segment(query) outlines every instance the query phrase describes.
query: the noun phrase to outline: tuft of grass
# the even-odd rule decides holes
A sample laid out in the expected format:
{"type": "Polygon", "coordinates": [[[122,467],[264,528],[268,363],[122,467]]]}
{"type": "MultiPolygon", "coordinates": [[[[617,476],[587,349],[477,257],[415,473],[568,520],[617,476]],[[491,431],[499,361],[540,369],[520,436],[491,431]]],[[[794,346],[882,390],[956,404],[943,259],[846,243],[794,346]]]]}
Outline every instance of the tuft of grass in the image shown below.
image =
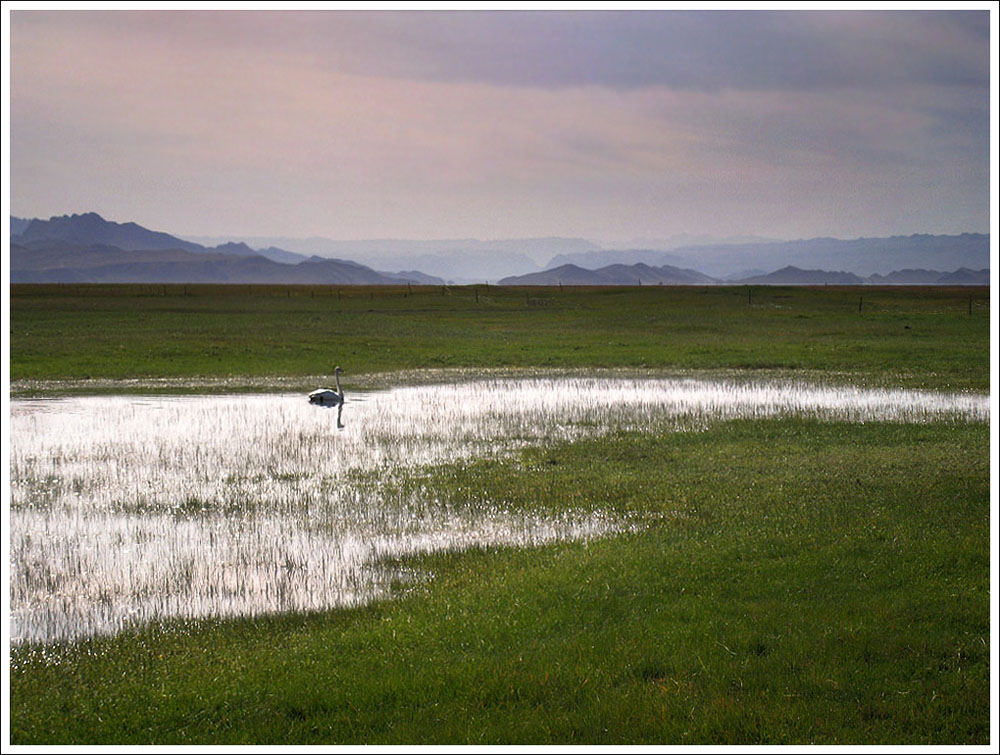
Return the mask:
{"type": "Polygon", "coordinates": [[[612,509],[645,517],[650,525],[640,533],[531,549],[485,549],[430,555],[408,563],[434,576],[394,600],[352,610],[218,622],[176,623],[57,648],[16,648],[11,668],[11,743],[69,743],[447,743],[616,744],[665,743],[986,744],[989,737],[989,427],[981,424],[865,425],[784,420],[727,422],[692,433],[631,433],[524,451],[513,461],[486,460],[425,470],[419,483],[459,506],[470,493],[515,507],[612,509]]]}

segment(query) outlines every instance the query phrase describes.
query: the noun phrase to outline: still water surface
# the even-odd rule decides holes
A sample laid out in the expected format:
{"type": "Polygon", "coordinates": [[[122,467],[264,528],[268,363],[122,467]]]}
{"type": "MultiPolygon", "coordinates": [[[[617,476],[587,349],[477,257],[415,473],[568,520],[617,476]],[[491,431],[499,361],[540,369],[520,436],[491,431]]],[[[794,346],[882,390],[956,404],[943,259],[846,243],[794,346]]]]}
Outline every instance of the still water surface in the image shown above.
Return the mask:
{"type": "Polygon", "coordinates": [[[724,419],[803,416],[859,422],[989,421],[988,396],[732,381],[606,378],[535,378],[421,386],[350,396],[342,410],[309,405],[302,394],[162,397],[91,397],[51,400],[12,400],[10,422],[11,522],[11,641],[61,641],[120,630],[132,624],[178,617],[241,616],[359,604],[386,595],[392,584],[420,578],[392,564],[393,558],[444,549],[537,544],[564,539],[583,539],[643,527],[643,522],[600,511],[568,511],[555,518],[477,500],[456,504],[439,501],[431,490],[389,484],[430,464],[505,454],[525,445],[566,441],[615,431],[670,427],[690,431],[724,419]]]}

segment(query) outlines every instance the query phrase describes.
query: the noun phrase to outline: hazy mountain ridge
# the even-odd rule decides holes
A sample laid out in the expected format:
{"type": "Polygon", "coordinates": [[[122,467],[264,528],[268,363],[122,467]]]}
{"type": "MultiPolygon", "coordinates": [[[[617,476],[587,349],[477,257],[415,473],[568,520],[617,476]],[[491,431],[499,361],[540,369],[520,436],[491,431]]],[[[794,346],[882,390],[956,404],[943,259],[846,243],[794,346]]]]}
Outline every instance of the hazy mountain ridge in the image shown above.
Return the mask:
{"type": "Polygon", "coordinates": [[[32,219],[20,218],[14,216],[10,216],[10,236],[12,237],[20,235],[27,227],[31,223],[32,219]]]}
{"type": "Polygon", "coordinates": [[[960,268],[960,269],[944,275],[937,281],[937,285],[990,285],[990,272],[988,269],[976,270],[971,270],[967,268],[960,268]]]}
{"type": "Polygon", "coordinates": [[[674,265],[685,263],[685,258],[656,248],[627,248],[625,249],[609,249],[558,255],[552,258],[544,268],[549,269],[556,268],[569,264],[586,269],[599,269],[614,264],[620,264],[629,265],[643,263],[651,266],[674,265]]]}
{"type": "Polygon", "coordinates": [[[189,236],[190,240],[211,245],[227,240],[238,240],[256,248],[268,246],[275,246],[308,256],[314,255],[331,257],[356,256],[364,257],[406,254],[438,254],[488,252],[514,252],[532,257],[538,262],[550,259],[552,255],[601,250],[601,245],[587,239],[567,237],[534,237],[488,240],[470,238],[456,239],[379,239],[345,240],[322,237],[299,237],[241,236],[237,235],[229,237],[189,236]]]}
{"type": "Polygon", "coordinates": [[[772,285],[845,285],[849,286],[864,285],[866,281],[853,273],[843,271],[811,270],[803,269],[793,266],[788,266],[765,275],[751,277],[737,282],[741,284],[772,285]]]}
{"type": "Polygon", "coordinates": [[[819,238],[790,241],[729,244],[701,244],[664,250],[655,248],[607,249],[560,255],[552,258],[545,269],[556,268],[566,264],[574,264],[587,269],[598,269],[614,263],[633,264],[641,262],[654,267],[668,265],[698,270],[717,279],[736,280],[744,278],[738,271],[755,270],[777,270],[790,265],[803,269],[842,270],[861,277],[914,268],[945,270],[965,267],[976,270],[989,267],[989,236],[984,234],[936,235],[917,234],[906,236],[845,240],[830,238],[819,238]]]}
{"type": "Polygon", "coordinates": [[[11,283],[68,283],[72,282],[115,283],[201,283],[359,285],[396,285],[409,281],[419,285],[428,282],[424,279],[380,273],[358,264],[318,258],[293,265],[276,262],[260,255],[238,255],[212,252],[196,253],[181,249],[126,250],[106,245],[77,246],[66,242],[45,241],[26,244],[11,243],[10,277],[11,283]]]}
{"type": "MultiPolygon", "coordinates": [[[[505,276],[542,270],[541,263],[554,255],[580,253],[599,250],[599,244],[580,238],[548,237],[492,240],[466,239],[413,240],[404,239],[338,240],[320,237],[299,238],[279,237],[241,237],[244,242],[256,247],[277,246],[295,253],[335,258],[351,258],[376,269],[415,270],[456,283],[494,282],[505,276]]],[[[218,241],[217,237],[191,237],[209,243],[218,241]]]]}
{"type": "MultiPolygon", "coordinates": [[[[58,241],[44,241],[25,244],[11,243],[11,267],[12,277],[30,271],[39,272],[61,270],[79,270],[116,264],[157,264],[183,262],[194,258],[193,253],[183,250],[164,250],[126,251],[112,246],[99,244],[84,246],[58,241]]],[[[198,260],[214,260],[222,255],[197,256],[198,260]]]]}
{"type": "Polygon", "coordinates": [[[416,269],[456,282],[498,281],[571,265],[587,270],[598,270],[613,264],[631,265],[641,263],[657,268],[667,266],[698,271],[717,280],[735,282],[790,266],[852,273],[861,278],[911,269],[953,270],[965,267],[976,271],[990,266],[988,234],[966,234],[952,235],[915,234],[910,236],[868,237],[846,240],[825,237],[784,242],[745,236],[719,240],[709,236],[680,235],[664,239],[635,239],[643,245],[609,249],[587,239],[555,237],[485,241],[472,239],[339,241],[315,237],[307,239],[277,238],[243,239],[252,246],[267,241],[297,252],[353,258],[377,269],[416,269]],[[545,251],[558,251],[542,263],[545,251]]]}
{"type": "Polygon", "coordinates": [[[945,274],[940,271],[921,269],[905,269],[892,272],[886,275],[874,274],[867,279],[870,283],[878,285],[918,285],[922,284],[933,285],[945,274]]]}
{"type": "MultiPolygon", "coordinates": [[[[625,246],[632,248],[646,248],[668,250],[690,247],[714,245],[728,245],[758,243],[780,243],[785,239],[758,236],[754,235],[743,235],[720,237],[707,234],[696,234],[680,233],[664,238],[639,237],[631,239],[625,246]]],[[[609,244],[604,248],[615,248],[615,244],[609,244]]]]}
{"type": "Polygon", "coordinates": [[[819,270],[805,270],[790,265],[769,274],[751,277],[736,282],[747,285],[845,285],[849,286],[864,285],[990,285],[990,269],[973,270],[964,267],[951,272],[929,270],[897,270],[885,275],[874,274],[863,278],[848,272],[819,270]]]}
{"type": "Polygon", "coordinates": [[[721,278],[731,271],[750,267],[773,270],[788,266],[795,266],[804,269],[843,270],[862,277],[906,269],[921,268],[937,270],[951,270],[962,267],[977,269],[990,268],[989,235],[968,233],[956,235],[929,235],[925,234],[846,240],[827,238],[808,239],[776,243],[693,247],[674,250],[672,254],[688,259],[689,265],[721,278]]]}
{"type": "Polygon", "coordinates": [[[74,274],[80,280],[103,276],[143,276],[151,282],[167,282],[187,273],[201,280],[260,282],[270,273],[277,283],[375,283],[410,282],[420,284],[498,282],[508,285],[712,285],[716,284],[797,285],[946,285],[989,284],[989,235],[965,234],[946,236],[918,235],[844,240],[829,238],[683,247],[669,251],[652,248],[605,249],[586,239],[553,237],[483,241],[473,239],[337,241],[325,238],[224,240],[209,246],[130,223],[109,222],[94,212],[40,220],[10,217],[11,242],[19,246],[12,274],[37,276],[74,274]],[[195,259],[121,257],[122,253],[156,251],[184,252],[202,258],[200,266],[195,259]],[[251,246],[262,241],[286,243],[302,251],[291,251],[275,244],[261,248],[251,246]],[[557,251],[545,269],[536,261],[542,254],[557,251]],[[231,261],[249,257],[271,263],[231,261]],[[320,276],[315,280],[303,279],[310,273],[320,276]],[[381,272],[392,269],[410,271],[397,273],[381,272]],[[171,267],[156,271],[157,264],[171,267]],[[29,251],[37,257],[29,262],[29,251]]]}
{"type": "Polygon", "coordinates": [[[379,272],[357,262],[306,257],[273,247],[259,252],[242,242],[228,241],[209,248],[162,232],[151,231],[134,223],[118,223],[106,220],[96,213],[52,217],[48,220],[11,218],[11,228],[23,228],[22,232],[11,236],[11,282],[182,282],[386,285],[409,281],[418,284],[444,281],[422,274],[415,276],[379,272]]]}
{"type": "Polygon", "coordinates": [[[163,232],[152,231],[134,223],[119,223],[106,220],[96,213],[86,213],[51,217],[47,220],[32,219],[16,239],[25,243],[57,240],[85,246],[99,244],[111,246],[127,251],[169,249],[179,249],[197,253],[207,251],[206,247],[188,242],[163,232]]]}
{"type": "Polygon", "coordinates": [[[276,262],[291,264],[297,264],[308,259],[308,256],[299,254],[276,247],[271,246],[262,249],[258,249],[257,253],[270,259],[276,262]]]}
{"type": "Polygon", "coordinates": [[[859,286],[864,285],[989,285],[989,269],[973,270],[964,268],[951,272],[920,270],[894,271],[887,276],[875,275],[863,278],[852,273],[841,271],[809,270],[788,266],[768,274],[753,276],[736,280],[723,280],[709,277],[695,270],[677,268],[670,266],[654,267],[640,263],[631,266],[611,265],[592,271],[572,264],[564,265],[538,273],[509,277],[500,281],[500,285],[587,285],[591,286],[668,285],[777,285],[804,286],[835,285],[859,286]]]}
{"type": "Polygon", "coordinates": [[[613,264],[594,270],[589,270],[573,264],[567,264],[545,271],[519,276],[513,276],[502,279],[499,285],[695,285],[713,285],[719,282],[697,271],[681,269],[667,265],[654,267],[641,263],[631,265],[613,264]]]}

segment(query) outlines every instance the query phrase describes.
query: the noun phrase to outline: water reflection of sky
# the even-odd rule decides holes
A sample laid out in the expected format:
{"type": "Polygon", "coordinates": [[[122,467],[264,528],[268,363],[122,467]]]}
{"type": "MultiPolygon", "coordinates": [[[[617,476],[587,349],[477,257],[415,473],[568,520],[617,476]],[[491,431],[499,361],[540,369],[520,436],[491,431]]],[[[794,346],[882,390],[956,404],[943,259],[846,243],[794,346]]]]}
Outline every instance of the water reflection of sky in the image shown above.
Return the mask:
{"type": "Polygon", "coordinates": [[[412,577],[384,564],[384,558],[443,549],[585,538],[641,526],[606,512],[566,512],[559,519],[478,502],[457,506],[439,503],[430,492],[402,495],[381,484],[402,469],[475,456],[503,454],[523,445],[562,441],[614,431],[656,427],[695,428],[730,418],[803,416],[851,421],[923,422],[940,420],[989,421],[988,396],[770,383],[657,379],[535,378],[409,387],[348,397],[343,410],[311,406],[301,394],[164,397],[99,397],[11,402],[11,634],[14,641],[62,639],[117,630],[131,622],[170,617],[231,616],[356,604],[383,595],[390,581],[412,577]]]}

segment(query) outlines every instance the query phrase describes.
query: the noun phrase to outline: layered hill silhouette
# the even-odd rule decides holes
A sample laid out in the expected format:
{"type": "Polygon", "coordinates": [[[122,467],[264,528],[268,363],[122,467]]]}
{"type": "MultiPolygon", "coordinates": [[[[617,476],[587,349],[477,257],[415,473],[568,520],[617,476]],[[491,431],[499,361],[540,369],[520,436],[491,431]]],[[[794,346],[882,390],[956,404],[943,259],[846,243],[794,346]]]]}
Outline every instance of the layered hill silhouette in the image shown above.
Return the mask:
{"type": "Polygon", "coordinates": [[[632,265],[614,264],[594,270],[589,270],[573,264],[567,264],[546,271],[501,279],[500,285],[712,285],[720,282],[697,271],[678,268],[668,265],[654,267],[641,262],[632,265]]]}
{"type": "Polygon", "coordinates": [[[790,265],[766,275],[754,276],[740,280],[739,284],[758,285],[797,285],[801,286],[832,285],[990,285],[990,269],[973,270],[962,268],[952,272],[946,272],[922,269],[893,271],[887,275],[874,274],[866,277],[861,277],[849,272],[833,272],[821,270],[804,270],[790,265]]]}
{"type": "Polygon", "coordinates": [[[875,275],[864,277],[841,271],[809,270],[788,266],[770,273],[731,280],[715,279],[693,270],[676,268],[668,265],[656,267],[638,263],[634,265],[611,265],[595,270],[588,270],[575,265],[563,265],[543,272],[505,278],[500,281],[501,285],[543,286],[548,285],[626,286],[632,285],[758,285],[816,286],[827,285],[989,285],[989,269],[973,270],[962,268],[952,272],[925,270],[908,270],[894,271],[887,275],[875,275]]]}
{"type": "Polygon", "coordinates": [[[966,233],[955,235],[935,235],[919,234],[878,238],[837,239],[833,238],[815,238],[790,241],[717,244],[706,244],[658,249],[601,250],[553,257],[544,268],[549,269],[572,263],[586,269],[599,269],[614,263],[634,264],[640,262],[655,266],[666,265],[696,269],[717,279],[730,280],[742,278],[737,271],[751,269],[775,271],[788,266],[804,269],[845,270],[861,277],[920,268],[927,270],[984,269],[990,266],[990,240],[987,234],[966,233]]]}
{"type": "Polygon", "coordinates": [[[19,235],[18,241],[24,244],[55,240],[81,246],[101,245],[126,250],[183,250],[191,252],[207,252],[207,247],[182,240],[167,233],[152,231],[134,223],[119,223],[106,220],[96,213],[87,213],[52,217],[48,220],[32,219],[19,235]]]}
{"type": "Polygon", "coordinates": [[[426,270],[461,279],[498,281],[501,285],[989,285],[989,235],[977,234],[946,236],[917,235],[847,240],[823,238],[786,242],[760,241],[685,247],[668,250],[646,249],[603,249],[584,239],[544,238],[540,239],[407,241],[403,240],[339,241],[300,238],[297,252],[272,244],[255,249],[243,241],[226,241],[209,246],[131,223],[116,223],[92,212],[41,219],[10,218],[11,282],[251,283],[381,285],[409,282],[419,285],[440,285],[446,280],[426,270]],[[559,250],[544,271],[526,252],[536,255],[544,250],[559,250]],[[372,260],[408,269],[392,274],[372,267],[372,260]],[[305,253],[317,243],[325,256],[305,253]],[[368,265],[339,256],[363,256],[368,265]],[[511,268],[526,274],[499,276],[511,268]]]}
{"type": "Polygon", "coordinates": [[[243,243],[228,243],[207,247],[162,232],[152,231],[136,224],[107,221],[94,212],[80,215],[57,216],[47,220],[32,220],[11,238],[10,270],[11,282],[230,283],[385,285],[407,282],[419,284],[442,283],[440,279],[418,273],[410,274],[384,273],[351,261],[305,256],[275,248],[258,252],[243,243]]]}
{"type": "MultiPolygon", "coordinates": [[[[541,262],[554,256],[597,250],[601,246],[585,239],[561,237],[533,237],[484,240],[471,238],[415,239],[391,238],[356,240],[339,240],[320,237],[297,238],[291,237],[258,237],[246,236],[239,239],[266,253],[266,248],[275,247],[307,256],[315,255],[332,258],[351,259],[378,270],[415,270],[459,284],[464,283],[494,282],[506,276],[537,272],[543,269],[541,262]]],[[[218,237],[193,237],[189,239],[208,245],[224,240],[218,237]]],[[[640,260],[612,260],[634,262],[640,260]]]]}
{"type": "Polygon", "coordinates": [[[213,252],[197,253],[176,249],[129,251],[106,245],[86,246],[47,241],[28,245],[11,243],[11,283],[238,283],[245,284],[388,285],[409,282],[419,284],[428,283],[422,278],[383,274],[352,262],[314,258],[293,265],[276,262],[260,255],[237,255],[213,252]]]}
{"type": "Polygon", "coordinates": [[[768,274],[755,276],[739,280],[741,284],[774,285],[860,285],[866,284],[866,280],[852,273],[841,271],[807,270],[792,266],[787,266],[768,274]]]}

